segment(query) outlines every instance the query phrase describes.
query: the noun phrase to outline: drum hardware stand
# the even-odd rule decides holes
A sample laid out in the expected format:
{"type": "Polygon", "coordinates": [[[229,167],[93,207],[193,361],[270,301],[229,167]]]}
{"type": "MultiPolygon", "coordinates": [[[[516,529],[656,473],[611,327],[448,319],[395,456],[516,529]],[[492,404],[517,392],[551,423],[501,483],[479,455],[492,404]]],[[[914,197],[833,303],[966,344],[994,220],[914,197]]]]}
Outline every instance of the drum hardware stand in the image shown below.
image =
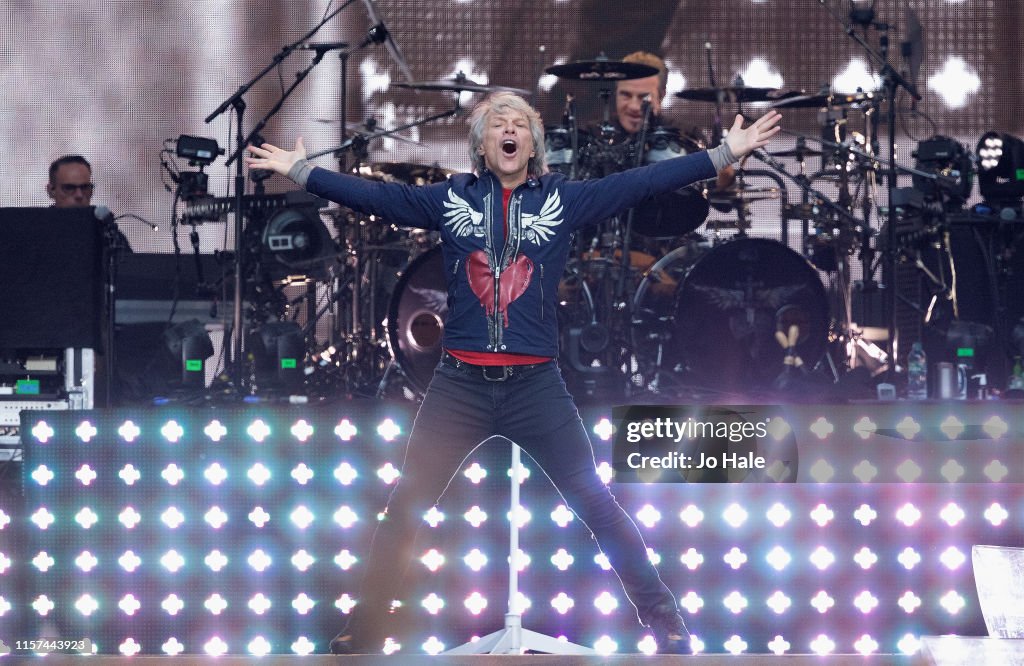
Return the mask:
{"type": "Polygon", "coordinates": [[[716,147],[721,143],[724,132],[722,114],[722,108],[725,96],[725,91],[719,88],[714,70],[711,53],[712,46],[710,42],[705,42],[705,49],[706,61],[710,86],[714,89],[719,89],[714,104],[715,109],[712,124],[712,136],[710,149],[716,147]]]}
{"type": "MultiPolygon", "coordinates": [[[[367,246],[363,228],[369,224],[379,224],[379,222],[371,222],[360,215],[353,223],[358,227],[346,263],[346,270],[353,274],[346,280],[350,290],[350,310],[347,331],[332,330],[332,335],[346,341],[346,361],[365,371],[367,378],[376,372],[377,351],[382,343],[375,337],[376,317],[376,294],[371,291],[370,296],[371,302],[368,308],[364,305],[363,279],[365,272],[376,269],[370,260],[379,249],[367,246]]],[[[337,146],[307,154],[307,161],[332,153],[342,165],[347,162],[345,155],[350,152],[354,155],[353,171],[358,171],[359,165],[366,162],[369,141],[393,135],[434,121],[456,116],[462,109],[457,91],[451,109],[386,130],[376,131],[371,135],[364,135],[357,132],[337,146]]],[[[391,358],[376,389],[376,395],[381,395],[395,365],[391,358]]]]}
{"type": "Polygon", "coordinates": [[[572,154],[570,165],[569,180],[576,180],[579,172],[579,146],[578,125],[576,101],[574,95],[567,93],[565,108],[563,116],[563,126],[569,131],[570,143],[570,147],[572,154]]]}
{"type": "MultiPolygon", "coordinates": [[[[631,240],[635,207],[628,209],[622,237],[622,250],[621,267],[612,300],[614,306],[621,302],[625,303],[625,284],[632,264],[631,247],[631,240]]],[[[635,138],[636,142],[634,167],[639,167],[643,163],[644,149],[650,122],[651,106],[649,99],[644,99],[641,103],[642,119],[640,130],[635,138]]],[[[628,311],[627,316],[632,315],[628,311]]]]}
{"type": "MultiPolygon", "coordinates": [[[[816,208],[823,208],[836,215],[838,219],[846,222],[854,228],[858,225],[869,226],[855,217],[850,211],[849,207],[833,201],[812,186],[812,180],[803,171],[803,161],[801,160],[801,172],[796,175],[791,174],[780,161],[763,151],[754,151],[753,156],[793,182],[801,189],[801,201],[809,203],[816,208]]],[[[840,335],[849,340],[853,337],[849,293],[849,263],[846,258],[846,253],[837,247],[833,247],[837,255],[838,263],[836,270],[839,277],[843,308],[840,325],[840,335]]],[[[788,246],[788,218],[791,210],[785,200],[786,189],[783,182],[780,188],[783,198],[783,243],[788,246]]],[[[809,237],[809,219],[801,212],[804,243],[809,237]]],[[[838,371],[829,352],[825,354],[833,376],[838,381],[838,371]]],[[[805,209],[808,204],[803,204],[800,208],[805,209]]]]}
{"type": "MultiPolygon", "coordinates": [[[[824,0],[820,0],[823,7],[841,25],[848,36],[860,45],[870,60],[880,66],[879,71],[887,104],[888,144],[887,185],[889,202],[893,201],[899,172],[896,160],[896,97],[899,87],[905,89],[914,100],[920,101],[922,97],[918,92],[916,86],[893,68],[888,57],[888,24],[874,22],[873,12],[856,21],[866,29],[873,26],[880,29],[882,33],[880,40],[881,53],[876,52],[856,30],[853,25],[847,25],[824,0]]],[[[887,207],[888,239],[884,261],[888,264],[891,283],[887,286],[890,291],[884,308],[889,330],[886,350],[889,359],[895,359],[896,346],[895,295],[897,290],[896,277],[896,222],[895,207],[891,205],[887,207]]],[[[894,378],[896,363],[890,362],[890,380],[894,378]]]]}

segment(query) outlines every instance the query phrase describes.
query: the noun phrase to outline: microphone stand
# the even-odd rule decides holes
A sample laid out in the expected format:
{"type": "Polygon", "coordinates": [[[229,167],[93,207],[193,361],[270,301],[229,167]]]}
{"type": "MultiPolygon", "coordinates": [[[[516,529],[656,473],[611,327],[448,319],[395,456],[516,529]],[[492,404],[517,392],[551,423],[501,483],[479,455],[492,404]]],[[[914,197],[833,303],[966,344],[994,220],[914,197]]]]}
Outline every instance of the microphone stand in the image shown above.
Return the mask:
{"type": "Polygon", "coordinates": [[[711,55],[711,42],[705,42],[705,49],[708,73],[710,86],[716,90],[715,105],[715,109],[712,126],[711,148],[716,147],[721,143],[723,133],[722,110],[724,99],[724,91],[718,88],[711,55]]]}
{"type": "MultiPolygon", "coordinates": [[[[614,308],[616,303],[624,297],[626,277],[631,265],[631,245],[630,241],[635,212],[635,206],[627,211],[623,234],[621,268],[616,285],[612,306],[614,308]]],[[[651,103],[645,98],[642,104],[643,115],[641,127],[636,137],[636,154],[633,167],[642,166],[647,135],[650,119],[651,103]]]]}
{"type": "Polygon", "coordinates": [[[231,373],[237,389],[242,391],[243,360],[242,356],[244,319],[242,310],[243,284],[245,277],[243,232],[244,234],[243,213],[245,182],[242,159],[238,159],[244,151],[246,143],[243,135],[245,103],[244,97],[251,87],[282,62],[304,42],[311,38],[328,22],[355,1],[347,0],[337,9],[326,16],[312,29],[295,42],[286,46],[272,58],[271,62],[249,81],[241,86],[204,119],[204,123],[209,123],[229,109],[234,109],[237,129],[236,135],[237,149],[225,166],[230,166],[232,159],[237,163],[234,181],[234,252],[235,258],[233,320],[229,354],[231,373]]]}
{"type": "Polygon", "coordinates": [[[883,83],[885,98],[888,104],[887,111],[889,159],[887,166],[887,219],[888,225],[887,246],[883,259],[889,268],[889,291],[884,301],[883,311],[888,323],[887,353],[890,360],[889,368],[890,382],[894,379],[896,366],[895,355],[895,304],[897,288],[896,265],[896,229],[895,208],[892,204],[897,182],[895,126],[896,122],[896,96],[900,87],[904,88],[915,100],[920,100],[921,96],[914,85],[894,69],[888,60],[888,48],[883,55],[877,52],[858,34],[852,25],[847,25],[824,0],[818,1],[836,21],[842,25],[846,34],[861,46],[870,59],[880,66],[879,70],[883,83]]]}

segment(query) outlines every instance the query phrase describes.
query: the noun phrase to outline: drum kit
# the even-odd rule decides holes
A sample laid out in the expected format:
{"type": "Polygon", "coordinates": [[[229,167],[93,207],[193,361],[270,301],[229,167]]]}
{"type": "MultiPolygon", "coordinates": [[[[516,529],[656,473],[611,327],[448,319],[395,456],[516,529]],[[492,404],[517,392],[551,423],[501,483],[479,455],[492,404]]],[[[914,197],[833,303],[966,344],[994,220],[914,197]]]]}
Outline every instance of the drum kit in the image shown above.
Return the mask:
{"type": "MultiPolygon", "coordinates": [[[[881,169],[869,116],[878,109],[872,93],[806,95],[735,83],[729,86],[684,90],[676,96],[694,102],[736,105],[759,103],[780,109],[818,109],[823,140],[799,137],[792,148],[760,156],[768,169],[738,168],[732,184],[704,183],[659,197],[578,236],[559,290],[560,362],[568,385],[578,400],[719,398],[738,394],[775,397],[797,385],[805,388],[839,380],[841,373],[864,363],[862,348],[873,348],[875,375],[889,366],[884,352],[862,338],[851,314],[853,257],[861,259],[864,275],[858,287],[868,291],[876,267],[869,216],[875,208],[874,175],[881,169]],[[776,199],[780,206],[781,240],[749,237],[751,202],[776,199]],[[846,120],[851,109],[864,111],[866,132],[846,134],[846,120]],[[802,253],[789,247],[789,222],[801,224],[802,253]],[[802,201],[789,203],[786,189],[791,182],[800,187],[802,201]],[[705,221],[711,206],[736,218],[705,221]],[[828,197],[814,188],[822,182],[840,192],[828,197]],[[821,169],[809,174],[808,159],[821,157],[821,169]]],[[[447,295],[441,252],[433,233],[401,229],[342,208],[331,212],[344,259],[331,301],[351,304],[337,313],[330,340],[332,375],[348,394],[418,398],[425,390],[441,355],[447,295]]],[[[638,135],[628,135],[611,122],[612,83],[656,75],[653,66],[602,59],[551,66],[545,71],[563,79],[594,82],[605,107],[602,122],[586,128],[577,122],[573,97],[568,97],[562,123],[545,126],[547,168],[573,179],[591,178],[703,150],[708,140],[667,127],[646,125],[638,135]]],[[[438,166],[358,160],[351,172],[364,178],[415,185],[443,182],[452,172],[438,166]]],[[[450,80],[395,84],[418,90],[462,92],[527,91],[481,84],[460,76],[450,80]]]]}

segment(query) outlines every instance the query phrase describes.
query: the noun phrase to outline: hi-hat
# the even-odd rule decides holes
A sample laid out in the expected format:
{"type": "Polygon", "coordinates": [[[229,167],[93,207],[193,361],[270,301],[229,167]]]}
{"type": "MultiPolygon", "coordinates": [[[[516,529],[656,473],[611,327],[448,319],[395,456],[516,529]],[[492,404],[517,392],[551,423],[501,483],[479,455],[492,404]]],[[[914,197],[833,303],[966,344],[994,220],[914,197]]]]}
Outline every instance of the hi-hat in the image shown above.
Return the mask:
{"type": "Polygon", "coordinates": [[[396,182],[414,185],[418,185],[443,182],[451,175],[458,172],[437,166],[398,162],[376,162],[359,165],[354,171],[355,175],[374,180],[385,182],[396,182]]]}
{"type": "Polygon", "coordinates": [[[658,75],[658,69],[644,64],[599,59],[592,61],[580,61],[559,65],[554,65],[545,69],[546,73],[565,79],[569,79],[585,81],[612,81],[638,79],[658,75]]]}
{"type": "Polygon", "coordinates": [[[396,82],[391,85],[398,87],[421,90],[489,93],[494,92],[508,92],[520,95],[529,95],[530,91],[518,88],[478,83],[468,78],[461,72],[450,79],[446,79],[431,81],[409,82],[396,82]]]}
{"type": "Polygon", "coordinates": [[[873,93],[866,92],[849,94],[815,95],[805,95],[790,97],[772,103],[772,108],[812,108],[848,106],[865,102],[873,98],[873,93]]]}
{"type": "Polygon", "coordinates": [[[720,88],[713,87],[689,89],[674,93],[676,97],[692,101],[715,102],[720,100],[725,103],[763,102],[778,99],[780,93],[778,88],[741,86],[729,86],[720,88]]]}

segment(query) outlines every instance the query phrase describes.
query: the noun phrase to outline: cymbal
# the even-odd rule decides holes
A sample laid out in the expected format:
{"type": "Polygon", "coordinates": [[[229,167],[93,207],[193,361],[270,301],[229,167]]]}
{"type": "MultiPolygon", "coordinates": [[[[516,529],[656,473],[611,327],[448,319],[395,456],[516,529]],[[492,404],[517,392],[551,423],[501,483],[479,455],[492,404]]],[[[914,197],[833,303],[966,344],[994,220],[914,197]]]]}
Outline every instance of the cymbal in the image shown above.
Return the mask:
{"type": "MultiPolygon", "coordinates": [[[[369,129],[365,123],[355,123],[349,122],[345,124],[346,131],[359,134],[368,139],[373,139],[378,137],[391,138],[409,144],[424,147],[425,145],[420,142],[397,133],[391,133],[387,130],[383,130],[379,128],[369,129]]],[[[326,124],[340,124],[341,120],[325,118],[314,118],[315,122],[326,124]]]]}
{"type": "Polygon", "coordinates": [[[759,201],[769,199],[779,199],[780,191],[778,186],[753,187],[745,185],[741,187],[739,182],[728,188],[721,190],[711,190],[708,195],[710,203],[714,205],[736,205],[745,202],[759,201]]]}
{"type": "Polygon", "coordinates": [[[817,108],[831,106],[849,106],[867,101],[873,98],[873,92],[862,93],[823,95],[804,95],[789,97],[772,103],[772,108],[817,108]]]}
{"type": "Polygon", "coordinates": [[[676,97],[693,101],[716,102],[720,95],[723,102],[729,103],[746,102],[758,102],[777,100],[780,94],[779,88],[740,86],[728,86],[720,88],[711,87],[707,88],[697,88],[680,91],[675,93],[676,97]]]}
{"type": "Polygon", "coordinates": [[[396,82],[391,84],[397,87],[407,88],[417,90],[427,90],[488,93],[495,92],[508,92],[520,95],[529,95],[530,91],[519,88],[478,83],[469,79],[464,74],[460,73],[450,79],[446,79],[431,81],[409,82],[396,82]]]}
{"type": "Polygon", "coordinates": [[[457,172],[437,166],[398,162],[376,162],[359,165],[355,170],[354,174],[365,178],[385,182],[396,182],[414,185],[419,185],[442,182],[457,172]]]}
{"type": "Polygon", "coordinates": [[[769,152],[770,155],[778,157],[794,157],[798,159],[802,159],[806,157],[820,156],[824,153],[818,150],[804,146],[782,151],[769,152]]]}
{"type": "Polygon", "coordinates": [[[587,81],[612,81],[636,79],[658,75],[657,68],[643,64],[599,59],[592,61],[580,61],[559,65],[554,65],[545,69],[545,73],[554,75],[560,78],[587,81]]]}

